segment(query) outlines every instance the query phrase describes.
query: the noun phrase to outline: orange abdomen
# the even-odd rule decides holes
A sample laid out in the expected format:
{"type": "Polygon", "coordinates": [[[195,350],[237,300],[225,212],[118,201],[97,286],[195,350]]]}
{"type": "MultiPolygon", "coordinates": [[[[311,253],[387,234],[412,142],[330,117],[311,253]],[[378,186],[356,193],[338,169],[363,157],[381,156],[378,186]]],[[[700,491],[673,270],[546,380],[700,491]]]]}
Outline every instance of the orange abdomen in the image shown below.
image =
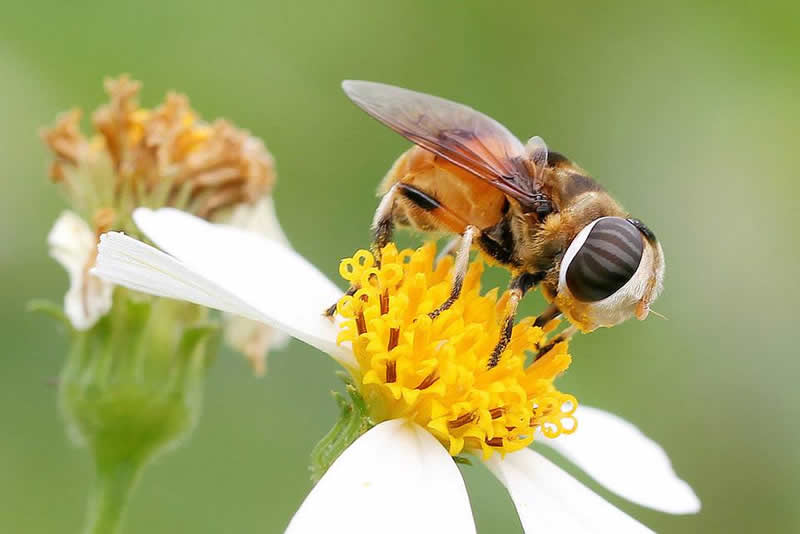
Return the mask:
{"type": "Polygon", "coordinates": [[[406,198],[401,197],[395,202],[394,219],[398,224],[406,224],[421,231],[438,231],[462,233],[466,225],[473,225],[480,229],[491,227],[498,223],[503,216],[506,203],[505,195],[494,187],[442,158],[418,146],[414,146],[399,157],[385,177],[379,188],[379,194],[384,195],[398,182],[410,186],[437,201],[442,206],[434,209],[422,209],[406,198]]]}

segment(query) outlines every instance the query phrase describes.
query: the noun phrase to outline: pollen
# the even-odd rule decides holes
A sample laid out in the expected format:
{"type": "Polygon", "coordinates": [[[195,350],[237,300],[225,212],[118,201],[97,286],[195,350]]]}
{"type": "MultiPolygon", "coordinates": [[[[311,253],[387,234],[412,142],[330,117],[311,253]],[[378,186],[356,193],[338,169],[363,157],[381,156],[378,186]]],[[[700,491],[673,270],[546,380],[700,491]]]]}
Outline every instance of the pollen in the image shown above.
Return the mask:
{"type": "Polygon", "coordinates": [[[338,300],[337,310],[342,318],[338,343],[351,343],[359,368],[353,372],[374,422],[397,418],[408,419],[426,428],[455,456],[465,452],[480,452],[486,459],[496,452],[504,454],[529,446],[537,429],[548,438],[570,433],[577,429],[575,397],[556,390],[554,380],[569,367],[571,358],[567,351],[567,342],[558,343],[537,358],[540,349],[547,346],[547,334],[555,325],[534,326],[535,317],[523,318],[513,329],[511,340],[496,366],[489,369],[488,359],[499,338],[508,296],[495,289],[482,294],[480,281],[484,266],[480,259],[470,263],[461,294],[453,306],[432,320],[428,314],[446,300],[452,288],[454,261],[450,256],[436,261],[434,244],[427,244],[416,250],[399,251],[393,243],[382,250],[380,266],[370,252],[361,250],[341,262],[340,273],[357,291],[338,300]]]}

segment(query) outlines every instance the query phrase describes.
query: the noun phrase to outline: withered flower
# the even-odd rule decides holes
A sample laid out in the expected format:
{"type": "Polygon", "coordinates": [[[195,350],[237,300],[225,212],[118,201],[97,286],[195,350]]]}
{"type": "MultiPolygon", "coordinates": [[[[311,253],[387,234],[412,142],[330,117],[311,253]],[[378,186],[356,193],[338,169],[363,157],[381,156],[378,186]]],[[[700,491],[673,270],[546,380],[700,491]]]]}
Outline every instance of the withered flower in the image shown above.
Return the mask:
{"type": "MultiPolygon", "coordinates": [[[[91,115],[91,122],[95,133],[88,137],[81,131],[81,111],[76,109],[60,115],[53,126],[40,132],[43,139],[55,156],[49,170],[51,179],[62,186],[78,214],[64,214],[57,221],[49,237],[51,255],[65,267],[70,275],[71,287],[65,298],[65,311],[76,330],[87,330],[110,309],[112,287],[87,273],[95,261],[97,238],[103,231],[118,230],[134,236],[141,236],[130,216],[136,207],[173,207],[215,222],[225,222],[259,232],[268,237],[286,243],[286,239],[277,221],[271,196],[276,179],[274,160],[262,141],[221,118],[211,123],[203,121],[191,107],[185,94],[169,93],[162,104],[153,109],[141,108],[138,100],[141,84],[124,75],[104,82],[110,100],[91,115]]],[[[237,318],[226,318],[226,338],[232,346],[246,355],[259,375],[264,373],[267,349],[286,343],[286,336],[255,322],[237,318]]]]}

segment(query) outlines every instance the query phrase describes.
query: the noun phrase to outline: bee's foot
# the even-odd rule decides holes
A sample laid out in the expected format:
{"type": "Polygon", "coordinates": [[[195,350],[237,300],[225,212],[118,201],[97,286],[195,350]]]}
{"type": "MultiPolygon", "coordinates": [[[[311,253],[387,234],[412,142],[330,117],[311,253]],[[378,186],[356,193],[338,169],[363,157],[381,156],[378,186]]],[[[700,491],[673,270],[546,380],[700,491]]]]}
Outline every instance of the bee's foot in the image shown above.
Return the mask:
{"type": "Polygon", "coordinates": [[[333,321],[334,316],[337,310],[337,303],[335,303],[329,307],[323,312],[323,316],[333,321]]]}

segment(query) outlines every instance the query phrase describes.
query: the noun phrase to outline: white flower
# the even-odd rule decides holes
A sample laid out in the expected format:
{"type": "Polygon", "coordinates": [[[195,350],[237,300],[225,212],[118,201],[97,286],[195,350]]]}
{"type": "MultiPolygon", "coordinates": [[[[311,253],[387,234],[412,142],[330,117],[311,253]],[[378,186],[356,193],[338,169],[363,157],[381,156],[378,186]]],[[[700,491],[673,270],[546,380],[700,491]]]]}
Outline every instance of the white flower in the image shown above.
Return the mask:
{"type": "MultiPolygon", "coordinates": [[[[331,355],[355,376],[359,364],[350,346],[337,344],[338,327],[319,313],[343,294],[340,289],[295,252],[274,241],[230,227],[215,225],[172,209],[153,211],[138,209],[134,216],[139,227],[163,252],[118,233],[102,235],[95,274],[118,284],[158,295],[187,300],[266,323],[331,355]]],[[[475,532],[465,485],[446,448],[426,429],[401,418],[380,423],[356,440],[334,463],[308,497],[288,526],[288,532],[475,532]]],[[[613,492],[645,506],[671,513],[696,513],[701,505],[691,488],[675,474],[664,451],[632,425],[611,414],[583,406],[576,412],[581,427],[572,435],[551,440],[541,437],[536,441],[553,447],[613,492]]],[[[528,447],[501,457],[496,453],[485,462],[509,491],[526,532],[649,532],[647,528],[623,513],[528,447]]]]}
{"type": "MultiPolygon", "coordinates": [[[[267,357],[269,350],[284,348],[290,339],[289,335],[282,331],[271,328],[263,323],[255,321],[233,314],[226,314],[224,334],[226,342],[233,348],[245,355],[250,362],[255,373],[260,376],[265,374],[267,357]]],[[[274,240],[288,247],[289,243],[280,225],[276,214],[272,197],[267,194],[252,204],[241,203],[235,207],[227,224],[256,233],[266,238],[274,240]]]]}
{"type": "Polygon", "coordinates": [[[76,330],[85,330],[90,328],[111,309],[113,285],[89,273],[95,256],[97,243],[95,234],[84,220],[71,211],[65,211],[58,217],[47,238],[50,255],[64,267],[68,274],[70,283],[69,289],[64,298],[64,311],[76,330]]]}
{"type": "MultiPolygon", "coordinates": [[[[64,310],[76,330],[88,330],[111,309],[112,302],[113,284],[88,273],[94,263],[97,250],[96,235],[82,218],[73,212],[65,210],[56,221],[47,238],[51,256],[63,266],[69,275],[70,286],[64,300],[64,310]]],[[[262,322],[250,320],[235,314],[225,314],[224,338],[231,347],[246,355],[257,375],[263,375],[266,370],[267,351],[285,347],[290,337],[285,332],[271,328],[262,322]]],[[[243,203],[236,206],[229,217],[229,224],[258,234],[288,247],[289,243],[279,224],[271,196],[266,195],[252,204],[243,203]]]]}

